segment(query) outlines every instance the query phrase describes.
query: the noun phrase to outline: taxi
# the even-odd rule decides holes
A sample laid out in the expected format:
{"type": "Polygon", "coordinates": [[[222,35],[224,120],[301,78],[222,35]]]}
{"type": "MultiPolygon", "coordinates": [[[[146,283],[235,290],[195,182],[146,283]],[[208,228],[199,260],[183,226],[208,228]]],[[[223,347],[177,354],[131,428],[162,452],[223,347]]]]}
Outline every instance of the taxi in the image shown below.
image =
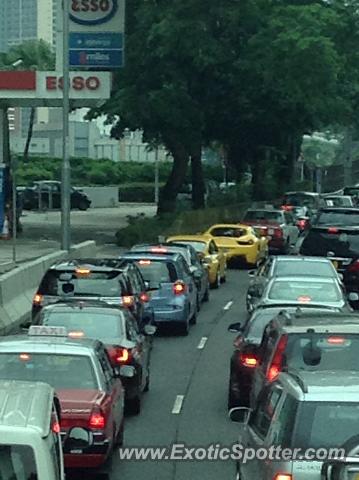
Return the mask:
{"type": "Polygon", "coordinates": [[[210,227],[205,233],[215,239],[216,243],[221,250],[227,254],[227,262],[237,261],[252,266],[257,266],[268,257],[268,240],[258,232],[250,226],[238,224],[217,224],[210,227]]]}
{"type": "MultiPolygon", "coordinates": [[[[124,390],[119,376],[120,372],[112,368],[105,349],[101,342],[93,340],[76,340],[68,336],[67,330],[63,327],[31,326],[27,335],[9,336],[0,338],[0,380],[11,380],[37,382],[45,382],[54,388],[59,399],[61,408],[61,437],[63,441],[65,468],[96,468],[101,466],[112,453],[114,446],[122,444],[124,423],[124,390]],[[66,448],[66,437],[73,428],[87,429],[93,441],[82,448],[66,448]]],[[[131,376],[130,366],[120,374],[131,376]]]]}
{"type": "Polygon", "coordinates": [[[226,254],[218,248],[217,243],[210,235],[177,235],[166,238],[166,242],[171,243],[181,243],[193,246],[201,259],[208,269],[208,275],[211,288],[217,288],[226,281],[226,273],[227,261],[226,254]]]}

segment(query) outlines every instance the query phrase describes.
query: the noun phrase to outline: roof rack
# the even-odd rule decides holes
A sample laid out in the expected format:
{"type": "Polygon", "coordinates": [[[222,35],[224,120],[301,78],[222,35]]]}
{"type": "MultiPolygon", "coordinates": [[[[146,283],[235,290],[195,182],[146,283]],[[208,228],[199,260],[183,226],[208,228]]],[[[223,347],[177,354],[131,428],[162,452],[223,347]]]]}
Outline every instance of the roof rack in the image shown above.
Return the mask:
{"type": "Polygon", "coordinates": [[[308,393],[308,388],[300,374],[300,373],[297,369],[293,368],[289,368],[286,373],[287,373],[293,377],[294,377],[296,381],[299,385],[303,393],[308,393]]]}

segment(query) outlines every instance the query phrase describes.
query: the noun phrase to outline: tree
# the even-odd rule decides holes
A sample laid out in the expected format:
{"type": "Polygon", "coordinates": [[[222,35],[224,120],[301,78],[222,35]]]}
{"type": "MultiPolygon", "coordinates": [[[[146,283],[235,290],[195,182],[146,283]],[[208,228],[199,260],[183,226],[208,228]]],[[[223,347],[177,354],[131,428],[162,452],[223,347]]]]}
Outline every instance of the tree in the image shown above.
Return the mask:
{"type": "MultiPolygon", "coordinates": [[[[21,68],[25,70],[52,70],[55,66],[55,55],[50,44],[43,40],[30,40],[14,46],[6,53],[1,55],[0,60],[0,68],[5,69],[11,69],[13,64],[17,61],[21,59],[21,68]]],[[[25,162],[28,161],[29,152],[33,131],[33,127],[35,119],[35,108],[31,106],[27,137],[23,157],[25,162]]]]}

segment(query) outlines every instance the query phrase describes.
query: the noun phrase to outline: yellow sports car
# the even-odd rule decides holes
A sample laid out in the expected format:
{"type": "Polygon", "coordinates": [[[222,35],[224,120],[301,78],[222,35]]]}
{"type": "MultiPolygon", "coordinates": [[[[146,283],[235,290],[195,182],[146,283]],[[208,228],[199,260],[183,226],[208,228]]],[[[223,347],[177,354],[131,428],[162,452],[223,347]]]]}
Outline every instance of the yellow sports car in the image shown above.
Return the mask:
{"type": "Polygon", "coordinates": [[[221,250],[226,253],[228,263],[235,260],[253,266],[259,265],[268,255],[268,242],[267,238],[263,236],[252,227],[250,226],[238,224],[218,224],[210,227],[203,235],[209,235],[215,239],[216,243],[221,250]]]}
{"type": "Polygon", "coordinates": [[[194,247],[202,261],[207,265],[210,284],[212,288],[218,288],[220,284],[226,282],[226,256],[218,247],[215,240],[209,236],[199,235],[179,235],[170,237],[165,241],[172,243],[177,243],[188,244],[194,247]]]}

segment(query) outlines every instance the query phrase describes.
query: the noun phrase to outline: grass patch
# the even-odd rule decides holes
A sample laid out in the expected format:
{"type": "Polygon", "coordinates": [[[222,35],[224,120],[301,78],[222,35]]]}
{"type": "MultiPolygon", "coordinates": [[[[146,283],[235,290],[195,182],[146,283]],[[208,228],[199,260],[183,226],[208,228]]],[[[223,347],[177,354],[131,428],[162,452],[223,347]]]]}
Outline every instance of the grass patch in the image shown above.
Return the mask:
{"type": "Polygon", "coordinates": [[[247,202],[224,207],[217,207],[198,210],[187,211],[150,218],[146,217],[129,217],[129,225],[117,231],[116,236],[117,245],[123,247],[130,247],[135,244],[140,243],[157,242],[159,236],[166,236],[181,234],[195,234],[202,233],[215,223],[238,223],[242,217],[245,210],[249,206],[247,202]]]}

